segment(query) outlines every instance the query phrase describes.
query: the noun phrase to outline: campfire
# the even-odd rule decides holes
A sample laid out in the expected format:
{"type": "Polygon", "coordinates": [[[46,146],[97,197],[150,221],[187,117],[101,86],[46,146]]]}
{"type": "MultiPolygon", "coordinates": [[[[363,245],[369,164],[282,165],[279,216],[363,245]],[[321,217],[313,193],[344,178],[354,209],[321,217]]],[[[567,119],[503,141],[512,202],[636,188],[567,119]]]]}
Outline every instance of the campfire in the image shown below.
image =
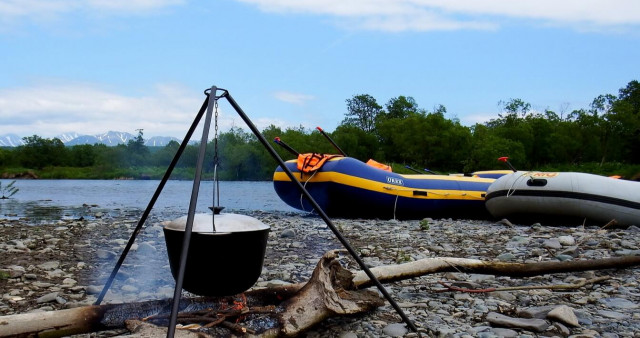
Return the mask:
{"type": "MultiPolygon", "coordinates": [[[[184,311],[179,313],[177,319],[178,324],[177,329],[185,330],[206,331],[217,326],[242,334],[257,334],[258,330],[241,325],[242,322],[252,322],[258,319],[261,325],[260,330],[264,331],[275,328],[276,320],[267,320],[264,315],[271,316],[277,314],[276,305],[256,306],[249,306],[247,303],[247,296],[243,293],[236,297],[225,297],[216,302],[211,302],[217,307],[209,307],[202,310],[184,311]]],[[[159,314],[143,318],[142,321],[152,323],[156,325],[165,326],[169,325],[169,315],[165,314],[159,314]]]]}

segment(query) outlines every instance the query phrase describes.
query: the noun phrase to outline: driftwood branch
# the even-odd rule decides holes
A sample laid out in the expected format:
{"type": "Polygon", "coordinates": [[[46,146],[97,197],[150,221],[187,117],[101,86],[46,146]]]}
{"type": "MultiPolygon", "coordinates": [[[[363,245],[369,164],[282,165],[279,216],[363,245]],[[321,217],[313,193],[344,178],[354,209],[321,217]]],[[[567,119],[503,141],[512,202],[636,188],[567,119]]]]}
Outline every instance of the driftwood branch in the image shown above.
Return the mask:
{"type": "MultiPolygon", "coordinates": [[[[371,269],[372,273],[382,282],[389,282],[417,277],[429,274],[444,272],[459,272],[516,277],[529,277],[549,274],[595,270],[627,268],[640,265],[640,256],[627,256],[623,257],[589,260],[525,263],[491,262],[473,259],[457,258],[428,258],[402,264],[376,267],[371,269]]],[[[353,279],[354,288],[364,288],[373,285],[364,272],[357,272],[353,279]]]]}
{"type": "Polygon", "coordinates": [[[311,282],[307,283],[299,292],[285,303],[285,310],[280,316],[282,326],[281,333],[287,336],[295,336],[300,333],[301,329],[308,328],[322,321],[330,316],[366,312],[384,304],[383,301],[377,293],[369,291],[365,292],[351,291],[349,289],[352,280],[353,274],[341,266],[336,259],[337,251],[329,251],[318,264],[311,277],[311,282]]]}
{"type": "Polygon", "coordinates": [[[610,279],[610,276],[603,276],[587,280],[585,279],[572,284],[541,285],[534,285],[510,287],[490,288],[476,289],[462,288],[439,281],[438,283],[444,286],[446,288],[436,292],[456,291],[467,293],[484,293],[500,291],[530,290],[540,289],[559,290],[571,290],[578,289],[587,285],[598,283],[610,279]]]}

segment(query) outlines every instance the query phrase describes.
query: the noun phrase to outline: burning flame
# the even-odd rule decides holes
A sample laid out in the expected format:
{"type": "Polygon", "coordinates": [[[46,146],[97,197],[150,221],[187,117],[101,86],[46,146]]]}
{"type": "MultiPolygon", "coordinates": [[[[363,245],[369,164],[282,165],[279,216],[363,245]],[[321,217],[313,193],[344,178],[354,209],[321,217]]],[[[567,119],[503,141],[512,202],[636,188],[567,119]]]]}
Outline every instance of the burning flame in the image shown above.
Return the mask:
{"type": "Polygon", "coordinates": [[[240,295],[240,300],[234,300],[233,303],[234,304],[232,307],[233,310],[237,310],[239,311],[245,309],[247,305],[247,299],[245,294],[243,293],[241,294],[240,295]]]}

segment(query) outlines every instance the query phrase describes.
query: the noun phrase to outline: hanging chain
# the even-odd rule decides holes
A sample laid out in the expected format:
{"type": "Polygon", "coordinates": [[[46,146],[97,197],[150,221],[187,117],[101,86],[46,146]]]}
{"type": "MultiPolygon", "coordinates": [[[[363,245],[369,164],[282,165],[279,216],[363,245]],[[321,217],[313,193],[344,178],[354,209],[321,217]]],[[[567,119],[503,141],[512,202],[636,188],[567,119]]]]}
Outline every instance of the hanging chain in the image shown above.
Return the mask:
{"type": "Polygon", "coordinates": [[[215,110],[214,111],[215,116],[214,121],[214,165],[218,166],[218,115],[219,117],[218,108],[218,101],[216,98],[214,105],[215,110]]]}
{"type": "Polygon", "coordinates": [[[214,207],[219,205],[219,182],[218,178],[217,169],[219,162],[218,136],[218,119],[219,115],[218,108],[218,100],[219,99],[215,98],[214,107],[214,149],[214,183],[215,185],[214,190],[216,194],[214,197],[214,202],[215,200],[214,207]]]}

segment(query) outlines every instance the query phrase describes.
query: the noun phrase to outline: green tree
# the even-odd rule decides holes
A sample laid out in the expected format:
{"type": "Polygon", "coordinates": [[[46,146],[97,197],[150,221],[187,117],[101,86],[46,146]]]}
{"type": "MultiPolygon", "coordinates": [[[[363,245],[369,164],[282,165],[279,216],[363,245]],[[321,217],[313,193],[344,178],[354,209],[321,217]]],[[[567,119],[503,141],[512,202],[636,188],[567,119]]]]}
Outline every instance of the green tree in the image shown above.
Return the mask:
{"type": "Polygon", "coordinates": [[[36,135],[23,138],[24,144],[17,148],[20,163],[23,167],[41,169],[47,166],[57,166],[66,163],[67,155],[66,148],[60,139],[56,138],[50,139],[46,139],[36,135]]]}
{"type": "Polygon", "coordinates": [[[372,133],[368,133],[357,127],[346,125],[342,125],[337,127],[335,131],[331,135],[332,139],[346,152],[348,156],[356,158],[366,162],[369,159],[374,159],[380,161],[384,161],[385,159],[384,153],[380,149],[378,138],[372,133]]]}
{"type": "Polygon", "coordinates": [[[486,170],[504,167],[498,163],[497,158],[504,156],[510,157],[510,162],[517,168],[522,168],[525,162],[524,148],[520,142],[501,137],[492,131],[490,127],[481,124],[477,124],[472,127],[473,135],[471,149],[469,156],[465,163],[464,172],[470,172],[480,170],[486,170]]]}
{"type": "Polygon", "coordinates": [[[152,165],[157,166],[164,167],[168,167],[171,162],[175,156],[181,144],[174,140],[171,140],[168,144],[161,148],[151,155],[150,161],[152,165]]]}
{"type": "Polygon", "coordinates": [[[147,163],[150,153],[144,142],[143,133],[143,129],[138,129],[138,133],[136,137],[128,141],[126,148],[127,161],[130,166],[135,167],[143,166],[147,163]]]}
{"type": "Polygon", "coordinates": [[[622,160],[625,162],[636,163],[640,163],[640,83],[635,80],[628,83],[625,88],[620,89],[618,98],[614,106],[615,119],[619,121],[622,127],[622,141],[619,146],[623,149],[622,154],[622,160]]]}
{"type": "MultiPolygon", "coordinates": [[[[514,115],[518,116],[525,117],[531,109],[531,104],[524,101],[521,99],[517,98],[515,99],[511,99],[507,101],[499,101],[498,105],[503,107],[504,112],[508,115],[514,115]]],[[[500,117],[503,117],[503,114],[499,114],[500,117]]]]}
{"type": "Polygon", "coordinates": [[[413,97],[398,96],[397,98],[393,98],[388,101],[386,105],[386,112],[382,112],[378,115],[385,119],[396,118],[402,119],[414,114],[424,113],[425,112],[420,110],[417,103],[413,97]]]}
{"type": "Polygon", "coordinates": [[[382,108],[373,97],[367,94],[366,94],[352,96],[354,97],[346,100],[347,104],[347,112],[344,119],[340,124],[355,126],[366,132],[373,132],[375,128],[375,122],[378,115],[382,112],[382,108]]]}
{"type": "Polygon", "coordinates": [[[11,150],[10,148],[0,148],[0,168],[5,167],[13,166],[18,164],[15,159],[15,154],[16,152],[11,150]]]}
{"type": "Polygon", "coordinates": [[[129,166],[127,154],[126,146],[121,144],[116,146],[110,147],[103,144],[95,145],[97,153],[96,159],[96,163],[100,171],[109,171],[118,168],[124,168],[129,166]]]}
{"type": "Polygon", "coordinates": [[[576,136],[580,144],[580,145],[576,162],[583,162],[600,161],[601,157],[601,149],[602,143],[600,140],[601,136],[600,129],[600,119],[598,115],[594,113],[583,109],[579,109],[571,112],[568,116],[568,120],[572,122],[572,126],[577,130],[576,136]]]}
{"type": "Polygon", "coordinates": [[[84,144],[86,145],[74,145],[68,149],[69,155],[69,161],[68,165],[74,167],[90,167],[96,164],[96,148],[92,145],[84,144]]]}
{"type": "Polygon", "coordinates": [[[492,133],[499,137],[495,140],[510,140],[520,144],[524,150],[523,156],[519,161],[527,167],[531,167],[531,162],[534,152],[535,137],[533,133],[532,126],[526,118],[529,111],[532,106],[520,99],[511,99],[508,101],[500,101],[499,105],[503,107],[503,112],[498,115],[499,119],[494,119],[486,123],[486,126],[490,128],[492,133]]]}
{"type": "Polygon", "coordinates": [[[414,164],[419,166],[437,168],[441,170],[460,170],[468,155],[471,133],[469,128],[460,125],[458,121],[453,121],[445,118],[442,110],[429,113],[418,113],[410,114],[404,119],[395,118],[379,121],[377,129],[386,160],[401,163],[414,164]]]}
{"type": "Polygon", "coordinates": [[[619,142],[619,138],[624,128],[622,121],[616,115],[614,108],[617,98],[611,94],[597,96],[591,104],[591,112],[593,116],[597,117],[597,122],[599,131],[601,155],[600,165],[602,166],[608,157],[616,158],[616,147],[612,145],[619,142]]]}

